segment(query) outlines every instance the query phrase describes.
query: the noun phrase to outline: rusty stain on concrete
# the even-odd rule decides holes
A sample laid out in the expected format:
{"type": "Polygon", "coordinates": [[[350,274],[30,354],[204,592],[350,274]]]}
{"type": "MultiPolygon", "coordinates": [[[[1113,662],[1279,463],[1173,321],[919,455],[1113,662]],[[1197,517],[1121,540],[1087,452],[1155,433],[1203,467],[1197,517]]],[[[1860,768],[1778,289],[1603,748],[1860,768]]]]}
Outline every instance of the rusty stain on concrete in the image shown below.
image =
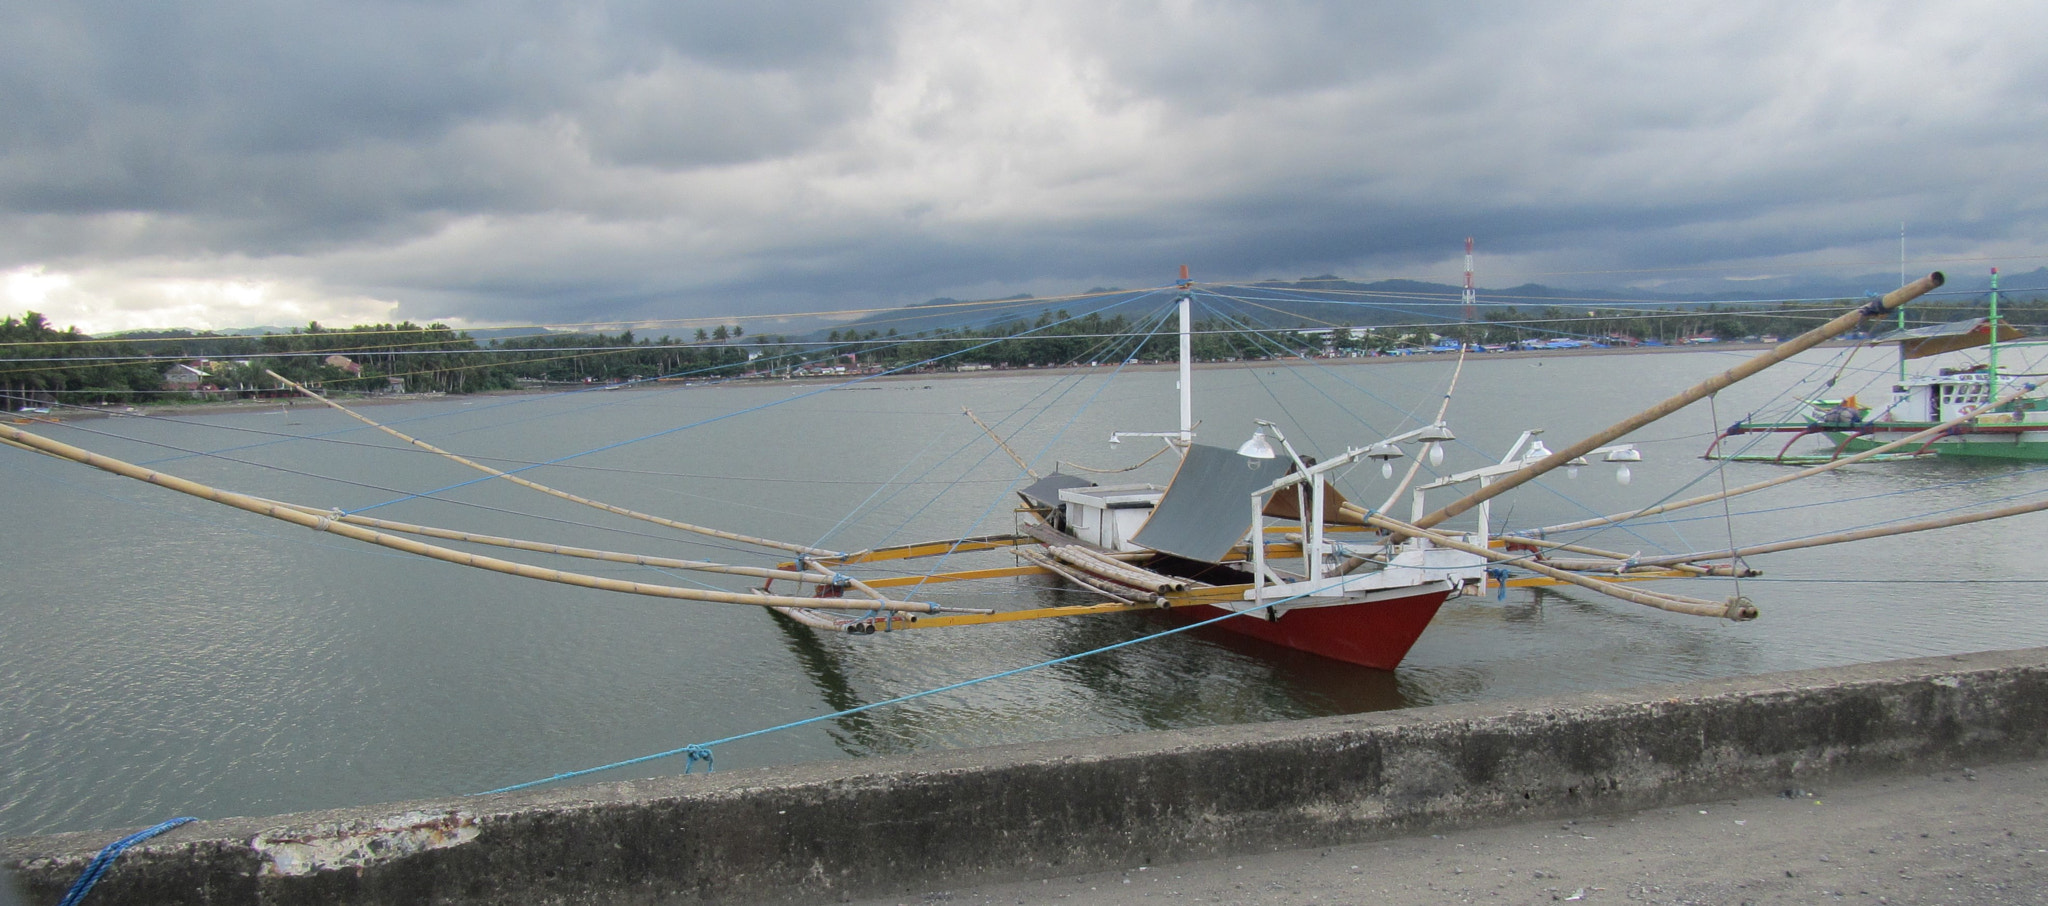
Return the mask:
{"type": "Polygon", "coordinates": [[[291,877],[338,869],[367,868],[386,861],[401,859],[423,852],[474,842],[479,833],[474,817],[460,811],[412,811],[371,821],[322,824],[308,830],[277,828],[255,837],[249,845],[261,857],[263,877],[291,877]]]}

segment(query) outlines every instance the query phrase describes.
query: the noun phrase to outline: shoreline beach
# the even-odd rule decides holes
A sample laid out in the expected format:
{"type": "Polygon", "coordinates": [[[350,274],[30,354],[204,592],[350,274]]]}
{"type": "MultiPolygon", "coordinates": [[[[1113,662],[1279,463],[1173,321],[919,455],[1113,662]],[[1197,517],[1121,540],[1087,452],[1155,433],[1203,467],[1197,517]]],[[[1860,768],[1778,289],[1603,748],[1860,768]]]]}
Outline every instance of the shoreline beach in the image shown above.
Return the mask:
{"type": "MultiPolygon", "coordinates": [[[[594,392],[631,392],[682,387],[708,389],[775,384],[807,386],[858,381],[883,383],[1045,375],[1064,376],[1111,371],[1119,365],[1071,365],[1047,367],[1004,367],[970,371],[945,370],[855,375],[714,379],[696,381],[665,379],[622,384],[595,384],[497,390],[468,394],[429,393],[332,396],[332,400],[352,407],[389,405],[455,397],[484,399],[504,397],[594,392]]],[[[310,401],[280,397],[144,403],[115,406],[67,406],[43,418],[17,412],[8,414],[17,420],[57,422],[104,417],[152,417],[258,411],[310,401]]],[[[1486,359],[1528,359],[1768,350],[1771,343],[1721,343],[1708,346],[1652,346],[1477,353],[1486,359]]],[[[1194,363],[1195,371],[1243,370],[1275,367],[1306,361],[1335,365],[1400,365],[1447,361],[1455,357],[1445,353],[1433,354],[1305,359],[1298,358],[1194,363]]],[[[1124,371],[1171,372],[1178,367],[1172,363],[1139,363],[1121,366],[1124,371]]]]}

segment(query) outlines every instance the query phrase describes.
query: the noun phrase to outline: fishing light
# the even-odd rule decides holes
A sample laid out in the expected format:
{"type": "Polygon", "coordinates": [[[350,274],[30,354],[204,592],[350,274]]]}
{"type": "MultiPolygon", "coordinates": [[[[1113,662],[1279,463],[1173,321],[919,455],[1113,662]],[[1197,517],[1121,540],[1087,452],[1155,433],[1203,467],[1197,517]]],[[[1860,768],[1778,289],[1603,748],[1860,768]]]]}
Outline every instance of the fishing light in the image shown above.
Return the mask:
{"type": "Polygon", "coordinates": [[[1577,479],[1580,467],[1590,463],[1585,457],[1581,456],[1567,461],[1566,466],[1567,479],[1577,479]]]}
{"type": "Polygon", "coordinates": [[[1262,426],[1256,430],[1252,437],[1240,446],[1236,451],[1239,455],[1256,459],[1268,460],[1276,458],[1278,454],[1262,426]]]}
{"type": "Polygon", "coordinates": [[[1392,461],[1404,457],[1405,453],[1399,446],[1384,441],[1371,445],[1366,452],[1366,456],[1380,461],[1381,465],[1380,471],[1383,478],[1390,478],[1393,472],[1392,461]]]}
{"type": "Polygon", "coordinates": [[[1447,425],[1440,421],[1412,433],[1411,439],[1425,444],[1428,451],[1427,456],[1431,465],[1440,466],[1444,458],[1443,443],[1457,439],[1447,425]]]}
{"type": "Polygon", "coordinates": [[[1619,464],[1615,476],[1618,483],[1625,486],[1631,483],[1632,477],[1632,471],[1628,463],[1640,462],[1642,458],[1641,452],[1632,446],[1622,446],[1609,451],[1605,457],[1606,461],[1619,464]]]}

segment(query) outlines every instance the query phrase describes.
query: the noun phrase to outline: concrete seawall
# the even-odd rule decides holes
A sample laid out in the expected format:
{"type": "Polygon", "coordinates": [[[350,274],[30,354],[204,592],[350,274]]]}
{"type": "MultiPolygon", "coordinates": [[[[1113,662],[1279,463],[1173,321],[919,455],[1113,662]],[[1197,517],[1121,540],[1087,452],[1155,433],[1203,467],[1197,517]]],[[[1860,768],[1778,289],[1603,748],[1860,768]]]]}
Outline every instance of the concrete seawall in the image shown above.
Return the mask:
{"type": "MultiPolygon", "coordinates": [[[[93,892],[93,903],[291,904],[820,902],[960,883],[1012,880],[1558,816],[1621,811],[1828,779],[2039,757],[2048,752],[2048,648],[1923,659],[1610,692],[689,776],[187,825],[129,851],[93,892]]],[[[32,903],[54,903],[100,847],[123,831],[0,840],[0,863],[18,872],[32,903]]]]}

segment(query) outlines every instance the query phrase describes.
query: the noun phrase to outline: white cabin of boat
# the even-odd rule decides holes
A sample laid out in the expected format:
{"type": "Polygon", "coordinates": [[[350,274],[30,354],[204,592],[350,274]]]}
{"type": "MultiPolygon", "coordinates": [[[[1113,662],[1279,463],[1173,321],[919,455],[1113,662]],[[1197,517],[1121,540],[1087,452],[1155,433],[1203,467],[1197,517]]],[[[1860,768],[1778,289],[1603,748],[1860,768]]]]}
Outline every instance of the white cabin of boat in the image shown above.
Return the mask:
{"type": "Polygon", "coordinates": [[[1064,511],[1067,533],[1083,541],[1117,553],[1148,550],[1132,540],[1149,519],[1164,493],[1164,489],[1154,484],[1145,483],[1108,486],[1090,486],[1061,489],[1057,495],[1064,511]]]}
{"type": "Polygon", "coordinates": [[[1904,375],[1906,361],[2016,341],[2026,335],[2015,327],[1986,318],[1974,318],[1889,333],[1871,340],[1871,344],[1897,346],[1902,378],[1892,388],[1892,401],[1883,411],[1871,414],[1877,418],[1898,421],[1940,422],[1961,416],[1992,401],[1998,390],[1998,374],[1989,363],[1965,368],[1944,368],[1931,375],[1904,375]]]}

